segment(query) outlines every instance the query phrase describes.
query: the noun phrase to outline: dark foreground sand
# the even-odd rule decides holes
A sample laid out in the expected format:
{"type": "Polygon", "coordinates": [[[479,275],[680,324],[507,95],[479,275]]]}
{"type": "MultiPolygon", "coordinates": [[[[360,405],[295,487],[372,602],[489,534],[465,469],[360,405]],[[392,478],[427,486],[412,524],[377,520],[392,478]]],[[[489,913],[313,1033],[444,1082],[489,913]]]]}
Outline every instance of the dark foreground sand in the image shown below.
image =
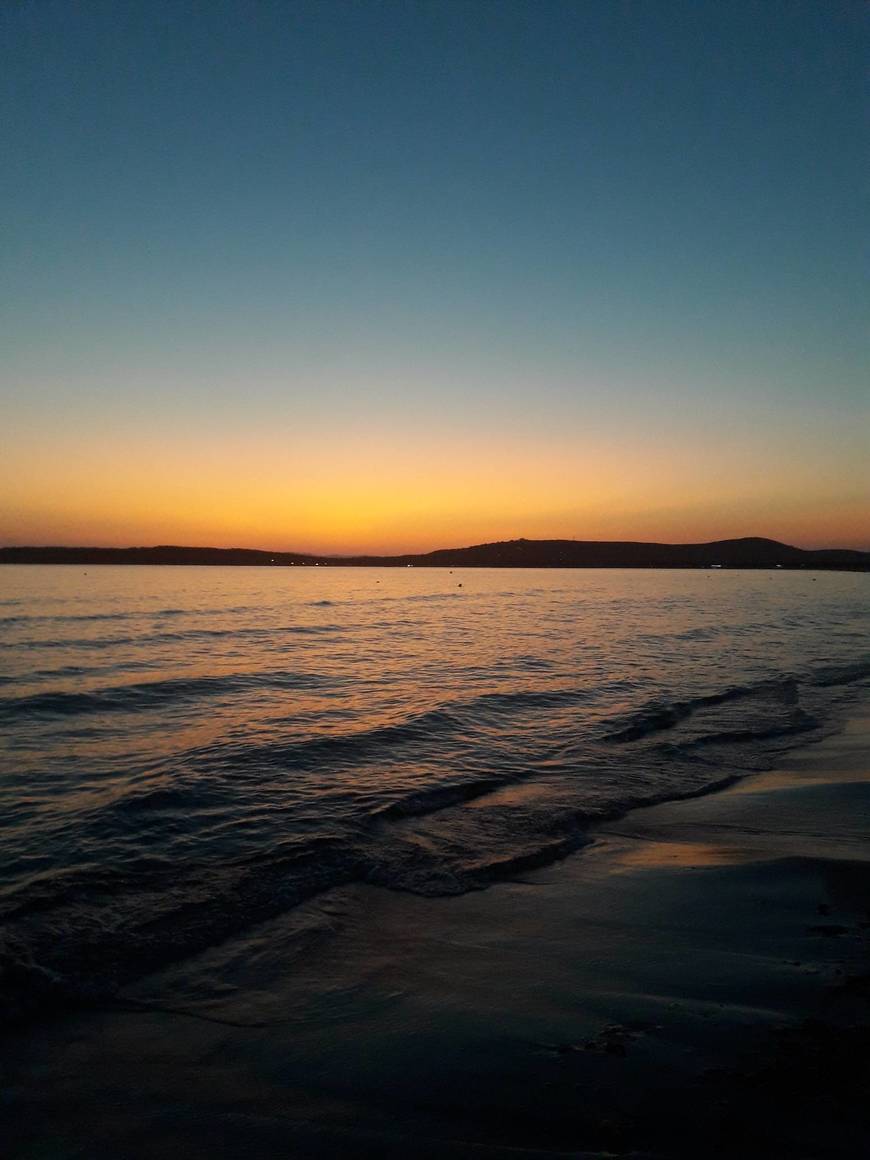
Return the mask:
{"type": "Polygon", "coordinates": [[[595,833],[595,844],[560,864],[462,898],[429,900],[360,887],[335,891],[241,939],[128,990],[129,1008],[72,1015],[6,1039],[0,1048],[2,1152],[14,1160],[141,1159],[160,1156],[212,1160],[306,1157],[474,1157],[597,1156],[862,1157],[870,1153],[870,716],[855,717],[842,734],[787,757],[782,769],[705,798],[641,810],[595,833]]]}

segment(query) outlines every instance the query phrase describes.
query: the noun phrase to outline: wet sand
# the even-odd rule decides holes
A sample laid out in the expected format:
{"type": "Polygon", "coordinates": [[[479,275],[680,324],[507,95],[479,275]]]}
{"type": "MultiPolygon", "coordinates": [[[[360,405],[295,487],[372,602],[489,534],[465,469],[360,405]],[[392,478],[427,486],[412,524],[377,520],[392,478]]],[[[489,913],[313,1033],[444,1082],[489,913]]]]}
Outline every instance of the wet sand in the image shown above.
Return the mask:
{"type": "Polygon", "coordinates": [[[1,1045],[3,1154],[19,1160],[186,1158],[345,1157],[723,1156],[856,1157],[870,1153],[866,1094],[870,1087],[870,718],[865,706],[837,736],[786,756],[781,767],[706,797],[642,809],[594,832],[592,844],[563,862],[460,898],[427,899],[360,885],[331,892],[245,936],[127,989],[114,1009],[75,1013],[7,1037],[1,1045]]]}

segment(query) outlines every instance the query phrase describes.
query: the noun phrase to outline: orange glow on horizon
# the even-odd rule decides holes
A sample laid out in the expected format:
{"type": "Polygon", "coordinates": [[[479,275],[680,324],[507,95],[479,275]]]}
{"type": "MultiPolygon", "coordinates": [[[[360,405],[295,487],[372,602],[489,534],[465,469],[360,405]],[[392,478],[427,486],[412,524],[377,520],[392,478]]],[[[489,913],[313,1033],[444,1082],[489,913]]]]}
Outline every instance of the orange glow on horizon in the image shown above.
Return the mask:
{"type": "Polygon", "coordinates": [[[482,446],[477,438],[368,430],[333,434],[321,443],[276,433],[267,438],[241,435],[206,443],[146,434],[130,445],[92,440],[70,449],[59,436],[42,444],[38,454],[10,454],[4,468],[7,503],[0,524],[0,543],[124,546],[165,543],[347,554],[419,551],[513,538],[629,539],[692,543],[744,535],[764,535],[802,546],[867,547],[867,504],[853,479],[821,479],[806,455],[760,456],[756,447],[686,450],[684,446],[623,441],[504,437],[482,446]]]}

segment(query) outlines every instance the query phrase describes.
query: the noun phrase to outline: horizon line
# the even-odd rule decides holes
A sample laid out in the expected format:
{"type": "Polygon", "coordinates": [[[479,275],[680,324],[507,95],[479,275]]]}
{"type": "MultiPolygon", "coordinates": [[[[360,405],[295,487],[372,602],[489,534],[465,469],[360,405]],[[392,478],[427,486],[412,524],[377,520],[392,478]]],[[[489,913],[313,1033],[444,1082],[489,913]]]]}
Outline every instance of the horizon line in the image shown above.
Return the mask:
{"type": "Polygon", "coordinates": [[[844,547],[800,547],[768,536],[748,535],[707,540],[679,541],[625,539],[589,539],[558,537],[534,538],[521,536],[503,540],[486,540],[458,546],[454,545],[423,550],[383,552],[371,551],[343,552],[322,552],[292,548],[278,549],[232,545],[226,546],[167,543],[112,545],[88,544],[0,544],[0,552],[43,552],[52,551],[75,552],[137,552],[160,551],[232,552],[338,560],[381,559],[386,560],[430,556],[438,553],[470,551],[479,548],[524,544],[545,545],[579,544],[605,546],[625,545],[629,546],[675,548],[696,548],[739,543],[753,543],[773,545],[799,552],[853,552],[861,554],[870,554],[870,548],[844,547]]]}

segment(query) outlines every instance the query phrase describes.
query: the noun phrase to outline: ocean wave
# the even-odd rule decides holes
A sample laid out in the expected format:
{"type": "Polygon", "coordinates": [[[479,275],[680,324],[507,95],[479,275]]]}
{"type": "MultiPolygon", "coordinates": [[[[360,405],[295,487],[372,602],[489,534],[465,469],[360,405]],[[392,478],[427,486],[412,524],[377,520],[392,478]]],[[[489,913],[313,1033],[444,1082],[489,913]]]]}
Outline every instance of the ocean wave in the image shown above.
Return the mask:
{"type": "Polygon", "coordinates": [[[0,625],[5,624],[32,623],[39,624],[71,624],[85,622],[95,623],[159,618],[183,614],[185,610],[177,609],[165,609],[161,610],[85,613],[45,614],[37,615],[23,614],[16,616],[0,617],[0,625]]]}
{"type": "Polygon", "coordinates": [[[327,683],[335,684],[335,677],[328,680],[314,674],[283,672],[267,673],[234,673],[221,676],[183,677],[127,684],[86,692],[47,692],[12,698],[0,699],[0,720],[13,721],[20,718],[41,717],[67,717],[91,713],[122,712],[140,712],[157,709],[183,701],[189,701],[267,689],[284,691],[321,688],[327,683]]]}
{"type": "Polygon", "coordinates": [[[302,635],[333,635],[345,631],[344,626],[332,624],[300,624],[296,625],[257,627],[253,626],[221,629],[192,628],[185,630],[154,633],[145,631],[135,635],[100,637],[58,638],[45,639],[31,638],[15,641],[13,647],[24,650],[45,649],[72,649],[103,650],[121,646],[139,646],[147,648],[155,644],[192,643],[213,639],[234,639],[266,642],[283,636],[302,635]]]}
{"type": "Polygon", "coordinates": [[[742,744],[766,741],[790,737],[815,731],[821,729],[821,723],[811,714],[799,708],[792,711],[784,721],[756,728],[736,729],[706,733],[702,735],[668,747],[672,752],[678,750],[684,751],[709,746],[742,744]]]}
{"type": "Polygon", "coordinates": [[[831,711],[837,701],[819,702],[818,691],[853,685],[870,675],[865,664],[841,667],[836,673],[810,672],[802,682],[792,677],[761,682],[679,702],[651,704],[621,723],[619,729],[605,733],[605,744],[633,743],[642,749],[672,759],[698,761],[720,767],[723,763],[746,772],[768,768],[772,755],[781,752],[802,739],[821,738],[831,727],[831,711]],[[812,701],[811,710],[801,705],[802,698],[812,701]]]}
{"type": "MultiPolygon", "coordinates": [[[[690,780],[683,778],[687,753],[674,746],[671,781],[661,783],[652,766],[644,780],[614,776],[589,799],[584,795],[584,778],[563,777],[562,798],[545,792],[529,806],[510,798],[517,776],[471,776],[394,795],[367,813],[345,821],[333,835],[298,833],[208,864],[144,858],[43,876],[39,881],[9,894],[2,908],[5,936],[0,955],[0,1022],[18,1023],[47,1012],[79,1006],[112,1006],[125,984],[240,934],[321,892],[360,880],[390,890],[443,897],[481,889],[510,876],[564,858],[590,841],[589,827],[643,805],[702,794],[732,782],[737,775],[694,763],[690,780]]],[[[136,822],[141,815],[171,811],[183,817],[215,806],[201,786],[164,785],[147,786],[113,806],[136,822]]],[[[746,742],[747,734],[705,738],[706,743],[746,742]]],[[[809,729],[809,719],[794,724],[809,729]]]]}
{"type": "Polygon", "coordinates": [[[786,676],[781,678],[762,681],[752,685],[741,685],[683,700],[652,702],[622,721],[617,728],[606,733],[604,740],[611,742],[624,743],[643,739],[651,735],[670,729],[691,718],[701,710],[740,701],[749,701],[760,698],[774,698],[786,705],[795,705],[798,698],[798,682],[794,677],[786,676]]]}
{"type": "Polygon", "coordinates": [[[807,678],[810,683],[823,688],[850,684],[858,682],[870,677],[870,657],[849,664],[827,665],[816,668],[810,671],[807,678]]]}
{"type": "Polygon", "coordinates": [[[396,723],[381,725],[351,732],[310,737],[298,742],[271,741],[259,744],[230,745],[228,753],[226,746],[214,746],[190,753],[191,759],[224,766],[230,764],[236,767],[277,768],[306,770],[346,762],[356,764],[381,751],[395,751],[407,744],[424,742],[433,735],[442,735],[456,727],[457,723],[448,706],[409,716],[396,723]]]}
{"type": "Polygon", "coordinates": [[[354,881],[430,896],[475,890],[583,847],[594,823],[642,805],[708,792],[766,763],[798,740],[820,736],[870,673],[859,630],[865,607],[863,581],[832,579],[828,600],[808,608],[806,592],[772,598],[754,576],[715,585],[706,575],[592,574],[536,578],[526,590],[520,572],[491,583],[478,572],[458,597],[454,581],[408,592],[405,573],[391,573],[379,589],[354,598],[356,577],[258,572],[203,572],[195,592],[171,574],[145,597],[106,606],[92,593],[64,604],[28,598],[8,616],[56,607],[71,619],[21,617],[9,640],[0,710],[8,759],[0,823],[9,873],[0,887],[0,1003],[12,1019],[77,1003],[112,1004],[125,983],[236,935],[322,891],[354,881]],[[759,588],[756,608],[744,589],[759,588]]]}
{"type": "MultiPolygon", "coordinates": [[[[598,802],[544,800],[522,809],[499,804],[485,810],[464,808],[510,787],[509,778],[469,779],[395,799],[336,837],[298,835],[210,866],[180,866],[154,859],[48,875],[6,900],[3,917],[6,933],[0,953],[0,1022],[14,1023],[70,1006],[111,1006],[123,985],[240,934],[321,892],[354,882],[366,882],[381,888],[431,897],[444,897],[481,889],[513,875],[561,859],[590,842],[589,825],[667,798],[692,796],[730,781],[706,772],[701,783],[664,792],[653,784],[598,802]]],[[[138,805],[184,805],[183,799],[156,789],[138,805]]]]}
{"type": "MultiPolygon", "coordinates": [[[[210,608],[199,607],[185,608],[173,607],[146,609],[139,609],[111,612],[19,614],[7,616],[0,616],[0,625],[25,623],[40,624],[70,624],[94,622],[135,621],[173,618],[178,616],[201,617],[263,611],[260,607],[255,605],[241,605],[232,607],[210,608]]],[[[19,605],[21,601],[0,602],[0,604],[19,605]]]]}
{"type": "Polygon", "coordinates": [[[407,715],[393,722],[348,732],[315,736],[292,742],[270,741],[258,744],[216,745],[188,753],[189,760],[223,767],[267,769],[326,770],[336,766],[355,765],[379,756],[397,759],[405,746],[442,745],[449,736],[460,733],[466,742],[479,730],[526,710],[549,709],[583,703],[594,699],[596,693],[587,689],[556,689],[552,690],[521,690],[499,693],[484,693],[472,698],[444,702],[421,713],[407,715]]]}
{"type": "Polygon", "coordinates": [[[476,779],[446,784],[408,794],[397,798],[378,808],[372,816],[377,819],[386,819],[418,817],[478,798],[511,784],[511,779],[504,777],[485,777],[476,779]]]}
{"type": "Polygon", "coordinates": [[[40,907],[22,906],[18,923],[6,925],[0,955],[0,1022],[14,1025],[57,1009],[109,1003],[123,984],[204,949],[300,903],[312,895],[361,875],[346,849],[320,841],[273,853],[271,860],[240,866],[228,865],[183,874],[177,867],[172,875],[140,876],[134,884],[120,871],[113,881],[79,882],[79,892],[67,907],[59,895],[40,907]]]}

